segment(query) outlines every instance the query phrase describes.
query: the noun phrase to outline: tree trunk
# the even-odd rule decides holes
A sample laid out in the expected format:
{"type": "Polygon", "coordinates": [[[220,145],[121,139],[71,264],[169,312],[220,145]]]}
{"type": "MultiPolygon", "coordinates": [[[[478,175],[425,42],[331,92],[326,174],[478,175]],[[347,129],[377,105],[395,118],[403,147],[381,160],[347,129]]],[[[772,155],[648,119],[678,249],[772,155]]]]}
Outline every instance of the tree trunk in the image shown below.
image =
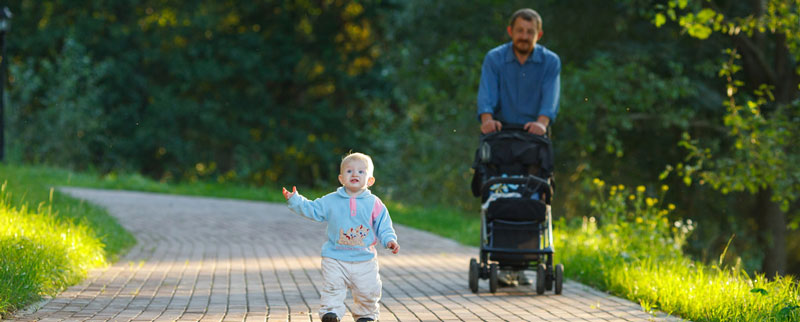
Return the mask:
{"type": "Polygon", "coordinates": [[[787,262],[786,243],[787,230],[786,219],[786,214],[780,209],[779,205],[771,200],[772,194],[772,190],[768,188],[759,190],[753,214],[759,223],[760,233],[764,242],[762,244],[765,249],[765,256],[762,263],[762,272],[769,278],[774,278],[776,274],[783,275],[786,273],[787,262]]]}

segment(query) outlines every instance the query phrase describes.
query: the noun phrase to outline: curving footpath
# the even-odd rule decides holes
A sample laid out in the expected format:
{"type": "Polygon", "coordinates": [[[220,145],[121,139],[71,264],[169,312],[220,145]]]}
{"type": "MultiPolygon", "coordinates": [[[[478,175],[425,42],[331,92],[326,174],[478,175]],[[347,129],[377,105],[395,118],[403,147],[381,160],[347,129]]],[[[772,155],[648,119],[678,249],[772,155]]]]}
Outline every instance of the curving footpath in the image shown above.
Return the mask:
{"type": "MultiPolygon", "coordinates": [[[[60,188],[64,192],[104,207],[138,238],[138,244],[113,266],[91,271],[87,279],[57,296],[17,314],[13,321],[318,321],[317,313],[320,281],[320,248],[324,240],[324,224],[315,223],[293,214],[283,204],[77,188],[60,188]]],[[[481,280],[479,294],[469,292],[467,277],[469,258],[478,256],[478,248],[462,246],[450,240],[397,224],[401,253],[395,256],[384,250],[380,250],[381,273],[384,287],[380,321],[681,321],[662,313],[655,317],[642,311],[638,304],[609,295],[572,281],[565,281],[562,295],[536,295],[532,287],[502,288],[495,294],[489,294],[487,280],[481,280]]],[[[341,321],[353,321],[349,313],[341,321]]]]}

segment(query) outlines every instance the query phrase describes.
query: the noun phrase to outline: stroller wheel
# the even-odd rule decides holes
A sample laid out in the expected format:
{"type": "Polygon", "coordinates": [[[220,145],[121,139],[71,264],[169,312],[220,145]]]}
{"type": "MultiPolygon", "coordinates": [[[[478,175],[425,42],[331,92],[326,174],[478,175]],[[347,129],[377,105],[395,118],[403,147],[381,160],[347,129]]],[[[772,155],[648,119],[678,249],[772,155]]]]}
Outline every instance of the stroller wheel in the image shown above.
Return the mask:
{"type": "Polygon", "coordinates": [[[479,267],[479,266],[476,259],[472,258],[470,261],[468,283],[469,281],[469,286],[470,290],[474,293],[478,292],[479,267]]]}
{"type": "Polygon", "coordinates": [[[562,292],[563,276],[564,268],[563,264],[557,264],[555,267],[555,294],[561,294],[562,292]]]}
{"type": "Polygon", "coordinates": [[[546,265],[542,263],[540,263],[537,267],[536,293],[540,295],[544,293],[545,292],[546,274],[546,265]]]}
{"type": "Polygon", "coordinates": [[[551,265],[547,267],[545,275],[545,290],[548,291],[552,291],[553,289],[554,279],[553,266],[551,265]]]}
{"type": "Polygon", "coordinates": [[[490,264],[489,284],[491,293],[495,293],[497,291],[498,285],[498,275],[499,271],[498,266],[495,262],[494,263],[490,264]]]}

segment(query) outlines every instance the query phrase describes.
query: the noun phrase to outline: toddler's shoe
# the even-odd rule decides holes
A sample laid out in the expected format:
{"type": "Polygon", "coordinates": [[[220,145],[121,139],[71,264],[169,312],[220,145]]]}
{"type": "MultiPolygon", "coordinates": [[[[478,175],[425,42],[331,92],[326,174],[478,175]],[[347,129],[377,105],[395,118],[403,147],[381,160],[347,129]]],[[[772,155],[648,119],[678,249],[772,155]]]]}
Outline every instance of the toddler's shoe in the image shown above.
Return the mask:
{"type": "Polygon", "coordinates": [[[374,319],[370,318],[360,318],[355,322],[365,322],[374,321],[374,319]]]}
{"type": "Polygon", "coordinates": [[[321,322],[339,322],[339,318],[338,317],[335,313],[331,312],[324,314],[321,320],[323,321],[321,322]]]}

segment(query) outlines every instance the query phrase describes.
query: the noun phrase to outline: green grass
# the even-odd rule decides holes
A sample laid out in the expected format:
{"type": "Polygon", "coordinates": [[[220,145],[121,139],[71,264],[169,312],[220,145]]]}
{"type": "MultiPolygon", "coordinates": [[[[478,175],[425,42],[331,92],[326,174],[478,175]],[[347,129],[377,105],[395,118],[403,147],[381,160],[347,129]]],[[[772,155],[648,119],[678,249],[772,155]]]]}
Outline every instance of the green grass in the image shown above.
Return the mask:
{"type": "MultiPolygon", "coordinates": [[[[565,274],[569,277],[640,303],[645,311],[659,310],[671,314],[675,314],[692,321],[800,321],[800,289],[795,278],[785,276],[768,282],[762,275],[751,277],[744,272],[733,268],[721,269],[716,266],[702,265],[683,256],[664,258],[628,253],[624,249],[616,248],[611,236],[605,234],[609,231],[590,226],[582,228],[571,227],[561,231],[562,238],[557,245],[561,261],[566,264],[565,274]]],[[[652,244],[654,248],[662,245],[652,244]]]]}
{"type": "Polygon", "coordinates": [[[52,185],[57,185],[119,190],[128,190],[198,196],[240,199],[247,200],[284,201],[277,186],[270,189],[253,187],[226,182],[165,183],[150,179],[138,174],[111,173],[103,175],[92,173],[78,173],[62,169],[40,166],[28,166],[15,168],[19,170],[37,174],[48,181],[52,185]]]}
{"type": "MultiPolygon", "coordinates": [[[[646,195],[646,188],[639,186],[634,193],[621,186],[612,187],[606,192],[603,181],[595,181],[599,192],[591,203],[598,217],[590,217],[568,224],[563,220],[556,225],[560,228],[556,242],[559,259],[566,265],[565,274],[569,277],[640,303],[646,312],[658,310],[694,321],[800,321],[800,287],[797,280],[790,276],[768,280],[762,275],[750,276],[738,267],[721,268],[721,263],[706,265],[691,260],[680,251],[693,227],[691,221],[669,221],[666,216],[675,206],[662,207],[657,198],[646,195]]],[[[662,196],[669,188],[664,186],[661,192],[662,196]]]]}
{"type": "Polygon", "coordinates": [[[70,198],[53,190],[53,185],[62,182],[56,173],[42,169],[0,165],[0,181],[3,185],[0,194],[0,317],[40,299],[45,295],[54,295],[85,277],[88,269],[105,265],[119,257],[124,251],[135,243],[133,236],[125,230],[104,210],[81,201],[70,198]]]}
{"type": "Polygon", "coordinates": [[[397,202],[387,202],[386,204],[392,218],[393,222],[422,230],[430,231],[438,235],[455,240],[462,244],[473,246],[478,246],[480,241],[480,220],[478,214],[465,214],[464,212],[443,206],[434,206],[426,207],[418,206],[397,202]]]}

